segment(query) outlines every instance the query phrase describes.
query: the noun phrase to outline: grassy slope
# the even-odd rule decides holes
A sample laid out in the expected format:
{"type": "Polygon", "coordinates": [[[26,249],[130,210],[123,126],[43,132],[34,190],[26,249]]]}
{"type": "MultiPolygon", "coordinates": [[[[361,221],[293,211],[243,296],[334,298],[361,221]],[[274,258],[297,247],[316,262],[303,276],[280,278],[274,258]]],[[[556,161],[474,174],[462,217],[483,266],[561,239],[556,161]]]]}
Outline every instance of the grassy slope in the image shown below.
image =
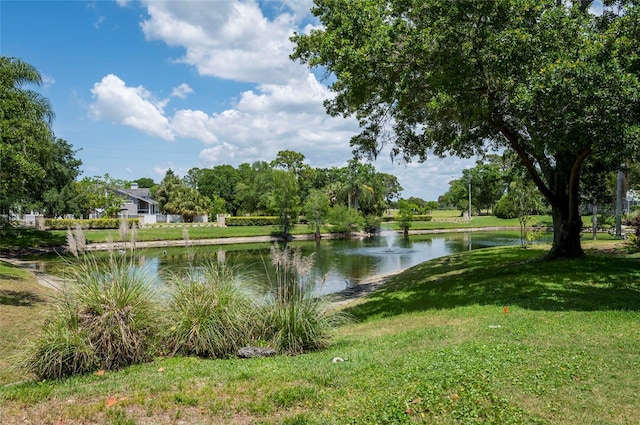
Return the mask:
{"type": "Polygon", "coordinates": [[[182,420],[188,423],[442,423],[543,423],[620,424],[633,423],[640,414],[638,370],[640,359],[637,324],[640,319],[640,261],[637,256],[609,255],[591,252],[587,259],[546,263],[535,260],[544,253],[540,248],[525,250],[511,247],[474,251],[424,263],[392,279],[383,289],[349,309],[359,322],[341,328],[330,350],[300,356],[250,360],[157,359],[156,363],[129,368],[117,373],[79,377],[60,382],[28,383],[0,388],[1,423],[22,423],[22,418],[48,424],[62,418],[65,424],[96,423],[170,424],[182,420]],[[331,363],[335,356],[348,359],[344,362],[331,363]]]}
{"type": "Polygon", "coordinates": [[[15,355],[23,346],[25,341],[38,330],[48,308],[52,291],[38,284],[31,272],[4,262],[0,261],[0,384],[17,381],[25,378],[20,370],[15,367],[16,361],[15,355]]]}

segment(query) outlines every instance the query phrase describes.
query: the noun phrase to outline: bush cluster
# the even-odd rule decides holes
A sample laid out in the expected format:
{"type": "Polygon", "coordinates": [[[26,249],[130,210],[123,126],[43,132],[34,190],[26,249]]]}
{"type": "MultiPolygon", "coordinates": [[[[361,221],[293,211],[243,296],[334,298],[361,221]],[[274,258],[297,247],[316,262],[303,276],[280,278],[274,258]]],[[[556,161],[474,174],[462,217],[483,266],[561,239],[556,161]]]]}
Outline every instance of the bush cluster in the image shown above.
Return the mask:
{"type": "Polygon", "coordinates": [[[414,215],[412,221],[432,221],[432,216],[430,215],[414,215]]]}
{"type": "Polygon", "coordinates": [[[79,257],[78,262],[70,267],[66,279],[68,283],[58,294],[55,311],[45,325],[39,337],[33,342],[25,361],[25,367],[41,379],[50,379],[85,373],[101,369],[116,369],[150,360],[156,353],[156,348],[160,342],[159,334],[163,328],[161,310],[158,298],[149,285],[151,279],[140,269],[135,267],[131,260],[118,253],[112,253],[107,260],[100,261],[95,257],[88,254],[79,257]]]}
{"type": "MultiPolygon", "coordinates": [[[[185,273],[168,276],[169,294],[160,295],[153,290],[153,280],[144,273],[133,253],[111,252],[107,260],[99,260],[92,253],[79,253],[76,264],[70,265],[65,287],[60,291],[56,309],[28,350],[23,365],[40,379],[55,379],[102,370],[112,370],[147,361],[158,355],[178,355],[220,358],[235,356],[241,347],[257,345],[273,349],[280,354],[296,354],[325,347],[334,328],[345,320],[343,314],[329,308],[327,303],[317,296],[316,284],[308,278],[312,257],[303,258],[299,252],[273,247],[271,261],[276,267],[275,276],[259,294],[256,286],[250,287],[251,278],[230,265],[211,260],[203,267],[188,268],[185,273]]],[[[80,228],[74,236],[69,230],[68,240],[83,241],[80,228]]]]}
{"type": "Polygon", "coordinates": [[[227,217],[225,220],[225,224],[228,226],[260,226],[279,225],[280,221],[278,217],[272,216],[239,216],[235,217],[227,217]]]}
{"type": "MultiPolygon", "coordinates": [[[[45,227],[51,230],[64,230],[74,228],[78,226],[83,229],[118,229],[122,220],[118,218],[101,218],[99,219],[45,219],[45,227]]],[[[139,224],[139,218],[134,218],[130,219],[127,219],[129,227],[130,227],[135,223],[137,227],[139,224]]]]}
{"type": "Polygon", "coordinates": [[[634,229],[634,233],[629,236],[629,240],[628,241],[630,245],[636,248],[640,248],[640,214],[629,221],[629,225],[633,227],[634,229]]]}

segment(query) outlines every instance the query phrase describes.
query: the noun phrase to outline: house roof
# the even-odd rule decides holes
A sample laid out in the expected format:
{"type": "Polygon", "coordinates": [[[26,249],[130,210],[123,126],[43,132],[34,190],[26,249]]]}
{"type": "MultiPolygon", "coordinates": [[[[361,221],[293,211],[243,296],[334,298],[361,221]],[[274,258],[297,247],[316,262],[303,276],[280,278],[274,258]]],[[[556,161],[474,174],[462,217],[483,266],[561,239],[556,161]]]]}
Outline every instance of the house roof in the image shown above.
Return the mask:
{"type": "Polygon", "coordinates": [[[126,196],[143,201],[151,205],[158,205],[158,202],[150,198],[150,193],[149,189],[145,188],[141,189],[131,189],[117,188],[113,190],[119,194],[126,196]]]}

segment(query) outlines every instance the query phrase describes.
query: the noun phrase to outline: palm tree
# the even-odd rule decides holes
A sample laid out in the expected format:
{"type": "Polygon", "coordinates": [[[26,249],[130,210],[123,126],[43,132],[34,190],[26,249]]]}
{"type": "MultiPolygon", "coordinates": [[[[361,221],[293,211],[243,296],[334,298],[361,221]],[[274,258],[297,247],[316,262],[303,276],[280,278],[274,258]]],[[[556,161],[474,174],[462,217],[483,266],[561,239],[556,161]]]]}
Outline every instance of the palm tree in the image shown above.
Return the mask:
{"type": "Polygon", "coordinates": [[[208,213],[211,206],[211,201],[202,195],[195,189],[184,186],[179,187],[171,193],[169,202],[165,205],[165,209],[172,214],[180,214],[183,218],[183,222],[192,222],[195,216],[202,215],[208,213]]]}
{"type": "Polygon", "coordinates": [[[2,135],[0,142],[0,217],[5,216],[20,203],[27,202],[39,196],[42,183],[45,179],[47,171],[43,165],[43,161],[50,156],[55,140],[51,127],[54,116],[50,101],[34,90],[24,87],[29,85],[38,86],[42,85],[42,77],[36,68],[16,58],[0,57],[0,131],[2,135]]]}

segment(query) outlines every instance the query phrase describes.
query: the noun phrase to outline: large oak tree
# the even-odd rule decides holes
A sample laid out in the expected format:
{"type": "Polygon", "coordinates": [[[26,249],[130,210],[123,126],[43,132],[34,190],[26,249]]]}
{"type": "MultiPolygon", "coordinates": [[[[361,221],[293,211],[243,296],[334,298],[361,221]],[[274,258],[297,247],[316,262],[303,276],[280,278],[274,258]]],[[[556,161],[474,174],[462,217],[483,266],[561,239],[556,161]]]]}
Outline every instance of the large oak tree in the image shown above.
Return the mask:
{"type": "Polygon", "coordinates": [[[336,95],[325,103],[328,113],[337,116],[356,116],[363,131],[351,140],[357,152],[375,156],[388,144],[392,156],[423,161],[431,154],[439,156],[450,154],[466,157],[504,147],[515,151],[538,188],[552,206],[554,226],[554,240],[549,258],[584,256],[580,243],[582,223],[579,213],[579,179],[583,163],[591,155],[625,158],[638,153],[638,122],[640,85],[638,79],[638,11],[634,1],[616,1],[615,13],[593,14],[589,12],[590,1],[531,0],[317,0],[312,11],[322,25],[305,34],[294,34],[295,49],[292,58],[323,70],[334,79],[330,86],[336,95]]]}

